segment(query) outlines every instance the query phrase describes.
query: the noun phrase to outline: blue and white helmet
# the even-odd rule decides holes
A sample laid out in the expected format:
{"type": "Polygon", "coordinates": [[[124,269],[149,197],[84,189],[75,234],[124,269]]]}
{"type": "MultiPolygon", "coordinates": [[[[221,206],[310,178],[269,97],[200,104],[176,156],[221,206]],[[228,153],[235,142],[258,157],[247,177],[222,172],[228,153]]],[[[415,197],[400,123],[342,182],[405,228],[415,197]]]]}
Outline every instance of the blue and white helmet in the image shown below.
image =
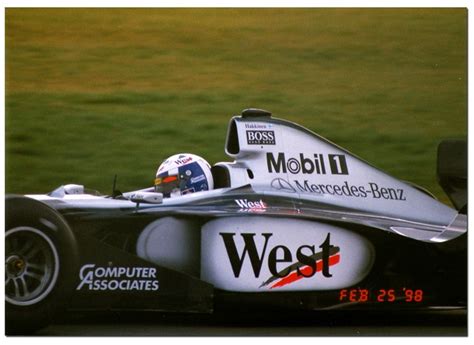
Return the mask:
{"type": "Polygon", "coordinates": [[[199,156],[193,154],[183,153],[174,155],[165,160],[159,167],[157,171],[154,185],[156,192],[163,193],[163,197],[173,197],[201,191],[209,190],[213,189],[213,179],[210,166],[206,160],[199,156]]]}

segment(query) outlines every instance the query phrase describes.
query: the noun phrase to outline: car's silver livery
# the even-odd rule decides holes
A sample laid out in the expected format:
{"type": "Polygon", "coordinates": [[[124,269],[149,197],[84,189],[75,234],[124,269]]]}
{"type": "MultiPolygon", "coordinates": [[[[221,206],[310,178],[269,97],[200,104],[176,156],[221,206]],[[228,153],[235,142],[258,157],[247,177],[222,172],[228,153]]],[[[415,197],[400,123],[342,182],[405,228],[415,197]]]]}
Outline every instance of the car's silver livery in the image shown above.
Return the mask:
{"type": "MultiPolygon", "coordinates": [[[[90,191],[79,184],[66,184],[45,195],[8,196],[6,215],[7,320],[12,330],[18,330],[18,320],[30,317],[29,329],[34,329],[44,313],[56,310],[59,296],[72,296],[66,307],[70,309],[187,311],[213,312],[222,295],[234,300],[234,308],[256,304],[242,302],[264,295],[272,298],[272,305],[285,304],[286,299],[273,292],[287,293],[302,299],[294,306],[309,309],[348,307],[343,295],[351,288],[384,291],[389,288],[399,293],[395,300],[403,302],[403,290],[424,291],[425,299],[416,306],[465,306],[465,242],[467,229],[465,177],[447,167],[440,170],[443,176],[441,183],[457,209],[444,205],[422,188],[396,179],[349,152],[299,125],[273,117],[264,110],[248,109],[230,120],[224,149],[232,161],[213,165],[214,190],[167,198],[150,188],[107,196],[90,191]],[[30,243],[41,243],[43,255],[32,255],[30,243]]],[[[373,300],[359,300],[348,303],[366,307],[373,300]]]]}

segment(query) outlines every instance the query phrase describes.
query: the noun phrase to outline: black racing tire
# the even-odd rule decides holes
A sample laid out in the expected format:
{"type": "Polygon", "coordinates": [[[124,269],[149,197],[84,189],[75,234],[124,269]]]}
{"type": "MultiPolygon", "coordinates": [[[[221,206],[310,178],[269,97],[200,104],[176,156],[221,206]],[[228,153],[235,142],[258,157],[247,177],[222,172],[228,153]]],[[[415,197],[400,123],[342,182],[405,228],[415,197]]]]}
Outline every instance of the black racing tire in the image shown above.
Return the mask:
{"type": "Polygon", "coordinates": [[[62,216],[52,208],[42,202],[26,197],[14,195],[7,195],[5,202],[5,328],[7,335],[30,334],[46,326],[66,308],[74,288],[74,275],[77,271],[79,257],[75,236],[62,216]]]}

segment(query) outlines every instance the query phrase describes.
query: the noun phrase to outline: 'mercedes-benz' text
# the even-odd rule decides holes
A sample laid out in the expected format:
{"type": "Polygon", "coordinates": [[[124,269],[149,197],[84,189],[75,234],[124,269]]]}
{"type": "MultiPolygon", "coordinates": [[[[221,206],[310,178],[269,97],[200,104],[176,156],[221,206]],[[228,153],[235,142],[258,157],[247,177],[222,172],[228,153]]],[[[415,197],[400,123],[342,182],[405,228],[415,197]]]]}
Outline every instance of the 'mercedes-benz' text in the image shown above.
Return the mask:
{"type": "Polygon", "coordinates": [[[365,185],[351,185],[347,180],[340,184],[313,183],[308,180],[298,181],[300,180],[294,180],[291,182],[281,178],[275,178],[271,183],[271,188],[288,192],[294,192],[311,193],[324,195],[325,194],[349,197],[362,198],[367,198],[391,200],[406,201],[405,189],[383,186],[374,182],[369,182],[365,185]]]}

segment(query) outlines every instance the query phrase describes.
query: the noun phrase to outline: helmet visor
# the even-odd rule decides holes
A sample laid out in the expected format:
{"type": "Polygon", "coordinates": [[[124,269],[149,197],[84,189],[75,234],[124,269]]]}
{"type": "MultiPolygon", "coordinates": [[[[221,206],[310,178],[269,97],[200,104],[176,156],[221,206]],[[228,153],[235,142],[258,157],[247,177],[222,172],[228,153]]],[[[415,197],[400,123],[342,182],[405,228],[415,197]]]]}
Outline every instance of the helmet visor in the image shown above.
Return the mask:
{"type": "Polygon", "coordinates": [[[166,194],[166,195],[171,193],[172,191],[176,189],[180,189],[180,179],[179,175],[169,175],[171,176],[161,177],[157,177],[155,180],[155,192],[166,194]]]}

